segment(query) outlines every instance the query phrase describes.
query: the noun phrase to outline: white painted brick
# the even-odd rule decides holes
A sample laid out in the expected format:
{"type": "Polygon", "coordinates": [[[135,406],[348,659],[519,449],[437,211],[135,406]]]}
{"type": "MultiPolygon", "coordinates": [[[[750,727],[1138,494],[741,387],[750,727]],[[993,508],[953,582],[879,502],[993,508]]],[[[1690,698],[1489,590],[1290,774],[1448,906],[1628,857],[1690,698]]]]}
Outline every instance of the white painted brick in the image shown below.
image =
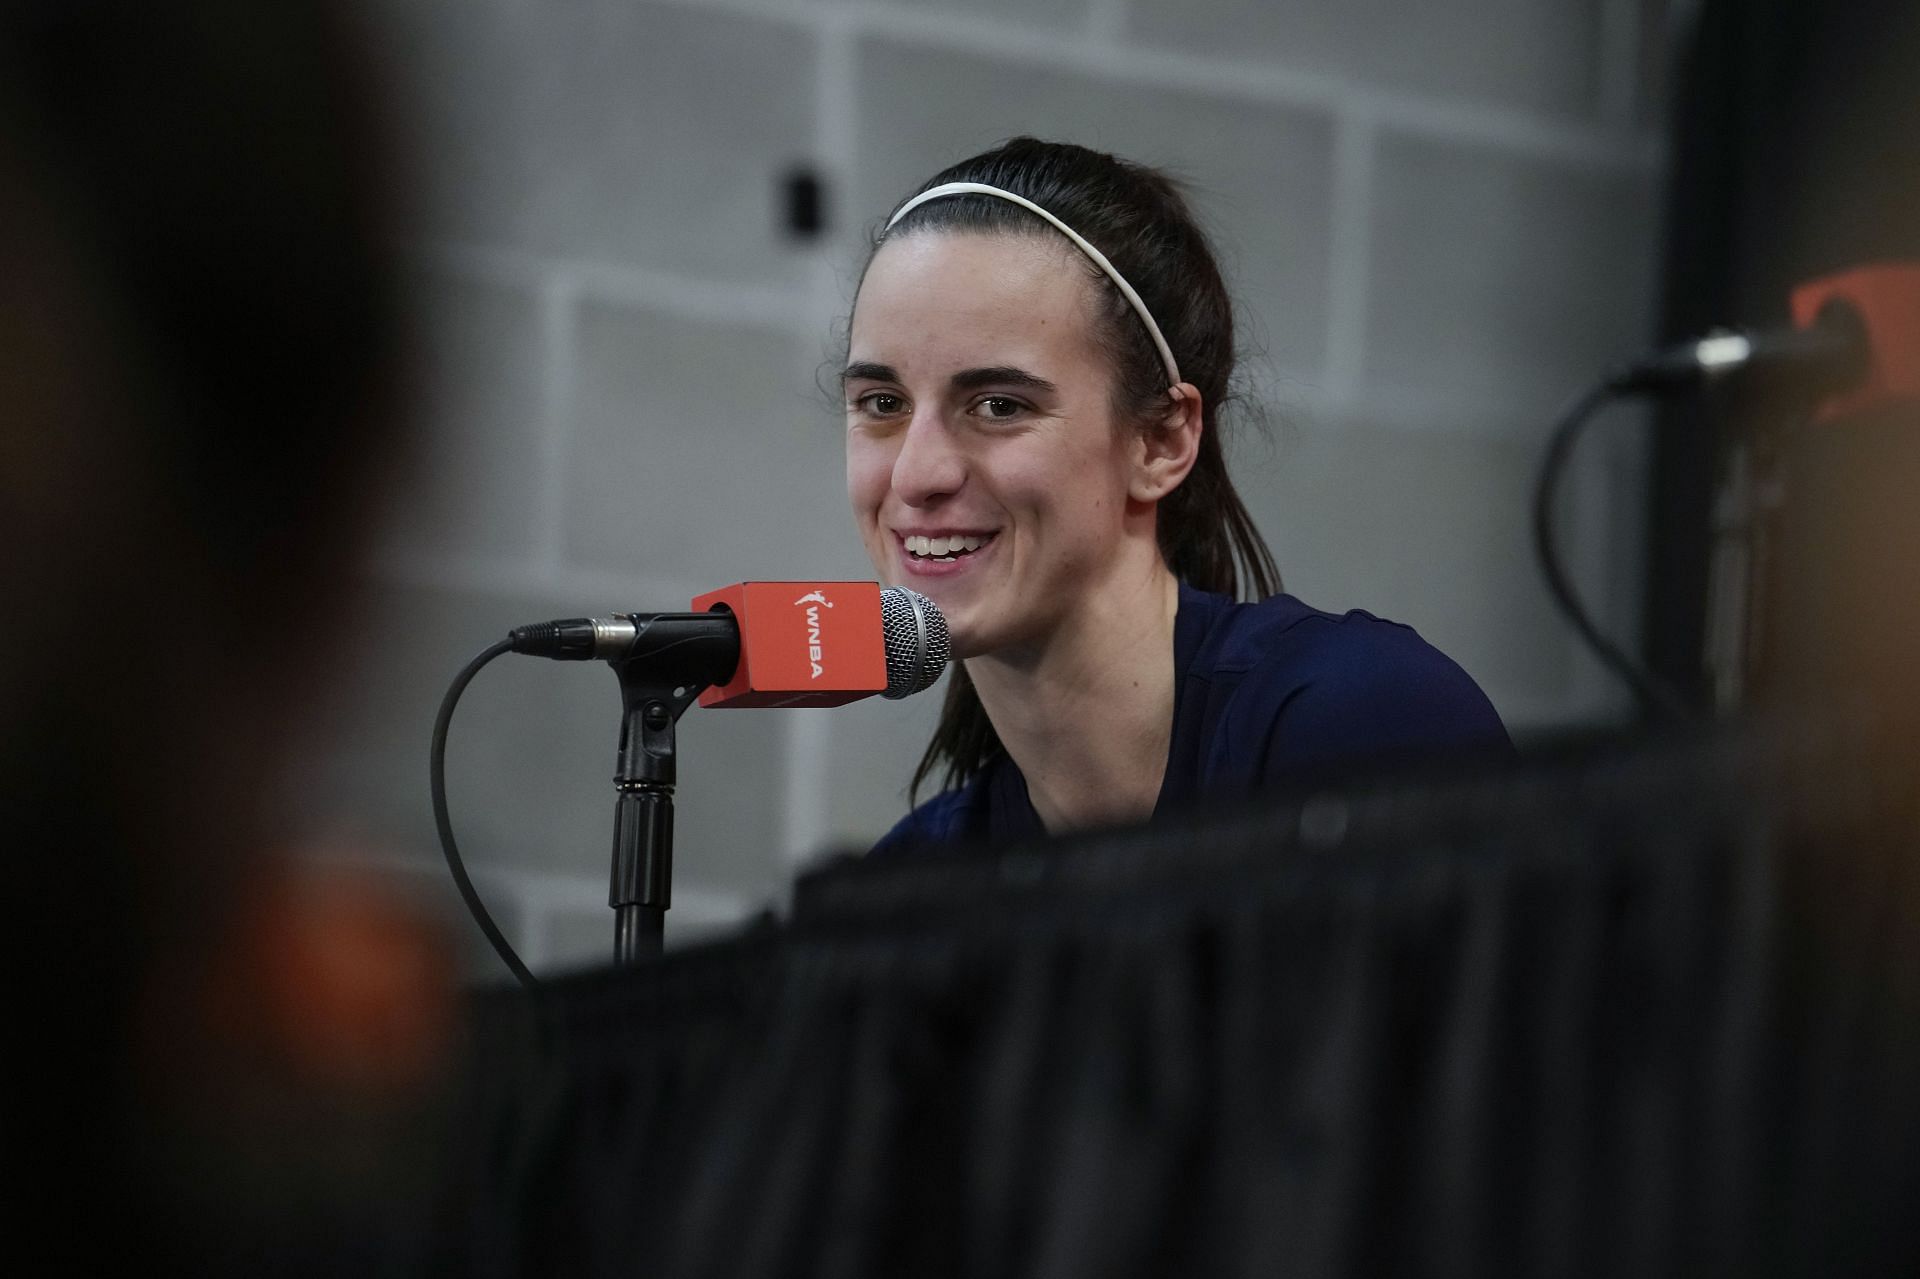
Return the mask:
{"type": "Polygon", "coordinates": [[[418,274],[414,281],[424,355],[416,437],[410,444],[406,479],[389,504],[385,540],[409,554],[522,555],[533,546],[541,449],[540,399],[542,347],[536,299],[530,290],[436,274],[418,274]]]}
{"type": "Polygon", "coordinates": [[[1649,176],[1620,172],[1592,172],[1579,166],[1387,134],[1376,163],[1365,377],[1390,392],[1429,392],[1476,399],[1505,416],[1535,420],[1544,431],[1550,411],[1609,364],[1643,346],[1652,330],[1657,221],[1655,185],[1649,176]]]}
{"type": "Polygon", "coordinates": [[[1572,116],[1592,116],[1599,108],[1603,0],[1131,0],[1128,35],[1134,43],[1239,59],[1256,58],[1378,87],[1435,94],[1572,116]]]}
{"type": "Polygon", "coordinates": [[[944,167],[1018,133],[1075,142],[1168,168],[1192,181],[1194,204],[1216,235],[1229,285],[1245,305],[1243,342],[1265,347],[1281,371],[1317,378],[1324,363],[1332,140],[1331,120],[1313,111],[1210,97],[1199,91],[1183,94],[1061,71],[1045,63],[959,55],[879,39],[862,42],[858,142],[849,216],[858,227],[874,223],[911,188],[944,167]]]}
{"type": "Polygon", "coordinates": [[[617,0],[533,4],[504,0],[387,0],[382,10],[396,75],[404,86],[420,179],[426,184],[424,231],[433,237],[736,280],[790,282],[804,278],[808,256],[786,242],[778,220],[777,178],[789,165],[808,159],[813,139],[814,39],[804,25],[750,15],[617,0]]]}
{"type": "Polygon", "coordinates": [[[839,414],[814,381],[827,354],[822,345],[785,329],[715,323],[651,311],[588,302],[579,317],[567,494],[569,557],[587,565],[718,585],[749,578],[871,577],[846,501],[843,427],[839,414]]]}

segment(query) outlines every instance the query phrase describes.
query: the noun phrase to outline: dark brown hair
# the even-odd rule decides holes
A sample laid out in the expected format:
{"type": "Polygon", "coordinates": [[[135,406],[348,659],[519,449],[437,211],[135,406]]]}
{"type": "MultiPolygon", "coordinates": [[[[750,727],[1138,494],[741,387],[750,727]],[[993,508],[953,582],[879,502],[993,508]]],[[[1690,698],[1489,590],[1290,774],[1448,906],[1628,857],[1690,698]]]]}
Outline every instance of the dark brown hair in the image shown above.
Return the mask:
{"type": "MultiPolygon", "coordinates": [[[[1277,565],[1228,476],[1218,427],[1222,406],[1231,401],[1236,355],[1232,304],[1208,240],[1189,210],[1175,181],[1163,172],[1076,145],[1020,137],[933,175],[909,196],[951,182],[979,182],[1021,195],[1049,211],[1102,251],[1137,292],[1159,325],[1185,380],[1200,390],[1204,424],[1196,462],[1181,486],[1160,501],[1156,528],[1160,551],[1175,575],[1202,590],[1261,598],[1281,589],[1277,565]]],[[[1098,339],[1113,361],[1115,416],[1126,422],[1156,423],[1170,406],[1166,370],[1144,324],[1111,281],[1089,261],[1086,267],[1100,298],[1098,339]]],[[[942,768],[946,787],[963,784],[1003,749],[963,666],[955,665],[939,725],[912,778],[912,793],[942,768]]],[[[873,252],[887,238],[919,232],[964,232],[1057,237],[1059,232],[1028,210],[994,196],[967,194],[930,200],[873,239],[873,252]]]]}

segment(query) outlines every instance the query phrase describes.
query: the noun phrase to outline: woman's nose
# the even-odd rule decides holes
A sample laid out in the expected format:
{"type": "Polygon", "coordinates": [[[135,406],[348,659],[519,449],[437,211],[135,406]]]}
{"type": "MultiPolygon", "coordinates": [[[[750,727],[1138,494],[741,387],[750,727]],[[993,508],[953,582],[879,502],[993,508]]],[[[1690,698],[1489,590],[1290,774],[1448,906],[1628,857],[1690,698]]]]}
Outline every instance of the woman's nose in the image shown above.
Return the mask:
{"type": "Polygon", "coordinates": [[[916,412],[909,424],[893,466],[892,488],[910,506],[924,506],[957,492],[966,478],[966,462],[946,426],[935,411],[916,412]]]}

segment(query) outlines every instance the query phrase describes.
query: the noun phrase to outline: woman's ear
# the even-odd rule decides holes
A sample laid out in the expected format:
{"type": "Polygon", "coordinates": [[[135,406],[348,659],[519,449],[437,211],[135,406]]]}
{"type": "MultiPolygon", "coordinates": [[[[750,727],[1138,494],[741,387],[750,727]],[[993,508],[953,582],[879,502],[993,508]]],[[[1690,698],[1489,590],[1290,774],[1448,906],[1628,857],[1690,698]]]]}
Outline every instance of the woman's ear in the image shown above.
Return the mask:
{"type": "Polygon", "coordinates": [[[1139,502],[1157,502],[1181,484],[1195,463],[1203,430],[1203,402],[1200,392],[1190,383],[1182,382],[1169,389],[1167,405],[1159,421],[1145,427],[1137,437],[1134,473],[1128,495],[1139,502]]]}

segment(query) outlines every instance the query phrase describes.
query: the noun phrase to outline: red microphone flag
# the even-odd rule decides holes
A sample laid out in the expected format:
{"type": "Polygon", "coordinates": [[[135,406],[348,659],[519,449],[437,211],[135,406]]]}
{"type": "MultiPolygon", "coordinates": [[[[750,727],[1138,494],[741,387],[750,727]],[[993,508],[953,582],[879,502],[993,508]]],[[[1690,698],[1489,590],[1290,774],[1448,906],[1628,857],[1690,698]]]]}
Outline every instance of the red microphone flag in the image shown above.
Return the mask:
{"type": "Polygon", "coordinates": [[[1829,421],[1892,402],[1920,400],[1920,263],[1884,262],[1837,273],[1798,286],[1791,296],[1793,321],[1802,329],[1813,324],[1823,306],[1836,299],[1852,305],[1863,321],[1869,350],[1865,382],[1820,406],[1815,420],[1829,421]]]}
{"type": "Polygon", "coordinates": [[[740,661],[731,680],[702,691],[698,700],[703,708],[834,707],[882,692],[889,687],[880,588],[875,582],[745,582],[700,595],[690,604],[695,611],[731,610],[739,624],[740,661]]]}

